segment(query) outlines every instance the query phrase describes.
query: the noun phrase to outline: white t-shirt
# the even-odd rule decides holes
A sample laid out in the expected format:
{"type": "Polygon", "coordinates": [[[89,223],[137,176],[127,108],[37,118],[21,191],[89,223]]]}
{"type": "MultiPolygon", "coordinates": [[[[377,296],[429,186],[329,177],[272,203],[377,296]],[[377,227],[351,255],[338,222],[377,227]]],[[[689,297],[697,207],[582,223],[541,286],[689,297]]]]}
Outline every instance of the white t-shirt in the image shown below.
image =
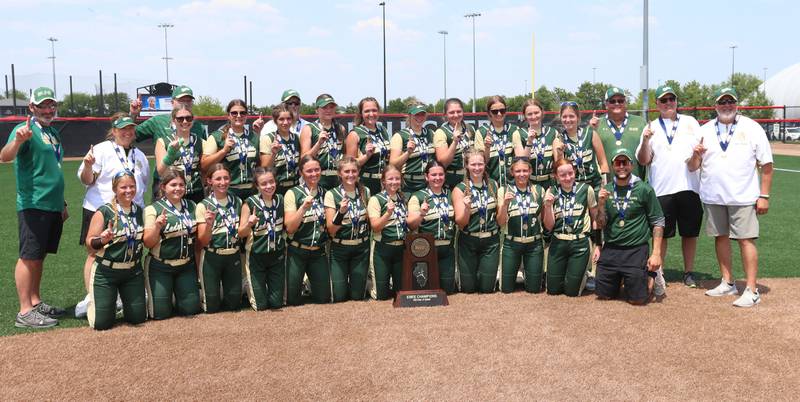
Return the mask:
{"type": "Polygon", "coordinates": [[[717,136],[717,126],[722,140],[727,138],[731,125],[718,124],[716,119],[711,120],[702,126],[700,132],[707,150],[703,157],[700,176],[700,199],[707,204],[743,206],[755,204],[760,193],[759,175],[757,167],[773,162],[772,152],[765,132],[759,124],[748,117],[737,115],[735,130],[732,134],[727,151],[723,151],[717,136]]]}
{"type": "MultiPolygon", "coordinates": [[[[137,188],[133,202],[144,209],[144,200],[143,195],[148,187],[150,171],[149,162],[145,156],[139,149],[133,147],[126,157],[124,148],[109,140],[100,143],[93,146],[93,154],[95,158],[95,162],[92,168],[96,175],[96,179],[94,183],[88,186],[82,207],[91,211],[95,211],[102,205],[111,201],[114,196],[112,189],[112,181],[115,175],[127,168],[133,170],[137,188]],[[119,155],[115,150],[115,144],[119,151],[119,155]]],[[[79,179],[85,167],[82,161],[77,173],[79,179]]]]}
{"type": "MultiPolygon", "coordinates": [[[[699,172],[689,172],[686,162],[693,155],[693,148],[699,141],[700,126],[696,119],[692,116],[677,114],[677,125],[671,146],[667,138],[667,132],[671,133],[675,122],[670,119],[663,119],[666,132],[657,118],[649,124],[653,133],[649,141],[652,152],[652,158],[648,171],[648,182],[654,189],[657,196],[667,195],[689,190],[698,193],[699,189],[699,172]]],[[[637,156],[642,145],[642,138],[636,150],[637,156]]]]}
{"type": "MultiPolygon", "coordinates": [[[[277,126],[274,120],[270,119],[271,120],[267,121],[260,134],[262,135],[271,134],[277,132],[277,126]]],[[[297,123],[293,124],[290,128],[290,132],[299,135],[302,129],[309,122],[301,118],[300,118],[297,123]]]]}

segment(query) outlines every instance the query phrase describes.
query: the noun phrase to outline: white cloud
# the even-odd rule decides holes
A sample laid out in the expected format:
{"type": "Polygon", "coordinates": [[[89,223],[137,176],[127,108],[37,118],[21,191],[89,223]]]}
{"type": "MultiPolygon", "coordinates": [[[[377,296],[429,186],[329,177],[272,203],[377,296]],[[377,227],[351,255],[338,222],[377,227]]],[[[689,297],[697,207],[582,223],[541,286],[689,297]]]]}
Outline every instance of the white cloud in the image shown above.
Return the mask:
{"type": "Polygon", "coordinates": [[[306,35],[313,38],[325,38],[331,36],[331,31],[326,29],[315,26],[311,26],[306,32],[306,35]]]}

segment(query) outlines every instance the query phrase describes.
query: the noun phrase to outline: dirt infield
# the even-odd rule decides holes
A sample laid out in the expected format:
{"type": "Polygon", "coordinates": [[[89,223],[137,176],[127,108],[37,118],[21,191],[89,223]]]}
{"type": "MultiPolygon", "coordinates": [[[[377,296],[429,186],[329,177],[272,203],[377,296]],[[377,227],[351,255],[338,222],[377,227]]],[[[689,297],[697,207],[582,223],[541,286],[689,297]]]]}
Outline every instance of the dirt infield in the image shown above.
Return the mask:
{"type": "Polygon", "coordinates": [[[772,152],[777,155],[796,156],[800,156],[800,144],[796,143],[771,142],[772,152]]]}
{"type": "Polygon", "coordinates": [[[1,338],[2,374],[0,400],[78,400],[101,399],[125,400],[226,399],[309,400],[666,400],[796,399],[800,391],[800,279],[764,279],[760,284],[764,303],[750,310],[731,307],[732,298],[709,298],[702,291],[671,283],[666,299],[640,308],[616,301],[602,302],[589,295],[578,298],[528,294],[452,295],[449,307],[406,309],[393,309],[390,302],[353,302],[324,306],[305,306],[270,312],[245,311],[147,323],[139,328],[120,326],[102,333],[83,328],[1,338]]]}

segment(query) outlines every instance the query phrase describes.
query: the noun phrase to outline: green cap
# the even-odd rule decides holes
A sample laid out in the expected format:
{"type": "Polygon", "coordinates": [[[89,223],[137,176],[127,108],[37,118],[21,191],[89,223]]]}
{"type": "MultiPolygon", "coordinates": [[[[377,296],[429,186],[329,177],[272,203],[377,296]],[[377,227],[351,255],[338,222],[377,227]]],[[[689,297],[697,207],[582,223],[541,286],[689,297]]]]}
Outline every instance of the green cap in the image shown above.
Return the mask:
{"type": "Polygon", "coordinates": [[[46,100],[51,100],[56,101],[55,94],[53,90],[49,88],[45,87],[39,87],[34,90],[31,97],[30,102],[35,105],[39,105],[41,103],[46,100]]]}
{"type": "Polygon", "coordinates": [[[617,159],[618,157],[623,156],[627,157],[628,159],[632,161],[634,160],[631,153],[628,149],[624,148],[618,148],[614,153],[614,157],[613,155],[612,161],[617,159]]]}
{"type": "Polygon", "coordinates": [[[194,99],[193,92],[188,86],[184,86],[180,85],[182,86],[178,86],[173,90],[172,94],[172,98],[174,99],[178,99],[185,96],[188,96],[194,99]]]}
{"type": "Polygon", "coordinates": [[[121,117],[113,121],[112,124],[113,127],[119,129],[126,127],[130,125],[137,125],[131,117],[125,116],[126,117],[121,117]]]}
{"type": "Polygon", "coordinates": [[[288,89],[283,92],[281,99],[282,103],[287,101],[293,97],[296,97],[301,100],[299,92],[293,89],[288,89]]]}
{"type": "Polygon", "coordinates": [[[731,97],[736,101],[738,102],[738,97],[736,92],[734,88],[732,87],[723,87],[715,91],[714,98],[716,103],[717,102],[722,98],[726,96],[730,96],[731,97]]]}
{"type": "Polygon", "coordinates": [[[322,95],[316,99],[315,105],[317,108],[321,108],[326,106],[330,104],[332,104],[336,105],[335,101],[331,96],[327,95],[322,95]]]}
{"type": "Polygon", "coordinates": [[[623,90],[618,87],[612,86],[606,91],[605,98],[606,101],[610,99],[614,96],[616,95],[620,95],[625,96],[625,94],[623,90]]]}
{"type": "Polygon", "coordinates": [[[413,104],[409,106],[408,110],[408,114],[413,115],[415,115],[421,113],[426,113],[426,110],[423,104],[413,104]]]}
{"type": "Polygon", "coordinates": [[[677,97],[677,95],[671,86],[665,85],[660,85],[656,90],[655,95],[656,99],[660,99],[663,95],[671,94],[677,97]]]}

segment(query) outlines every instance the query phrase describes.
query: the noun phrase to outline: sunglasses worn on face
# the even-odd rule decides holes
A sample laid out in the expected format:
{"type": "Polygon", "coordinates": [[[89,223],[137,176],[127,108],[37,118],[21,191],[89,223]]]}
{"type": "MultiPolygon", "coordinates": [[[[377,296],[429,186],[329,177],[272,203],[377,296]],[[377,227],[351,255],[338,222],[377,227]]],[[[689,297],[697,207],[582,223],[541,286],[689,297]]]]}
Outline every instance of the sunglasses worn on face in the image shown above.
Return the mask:
{"type": "Polygon", "coordinates": [[[624,99],[609,99],[607,102],[607,103],[612,105],[616,104],[621,105],[621,104],[625,104],[626,100],[624,99]]]}
{"type": "Polygon", "coordinates": [[[490,109],[490,113],[493,114],[497,115],[501,115],[505,114],[507,110],[506,108],[501,108],[503,109],[490,109]]]}
{"type": "Polygon", "coordinates": [[[230,116],[236,116],[234,117],[242,116],[246,116],[247,114],[247,112],[245,111],[233,111],[229,112],[230,116]]]}
{"type": "Polygon", "coordinates": [[[630,165],[630,161],[626,159],[620,159],[618,160],[614,160],[613,162],[613,166],[618,167],[623,167],[628,165],[629,163],[630,165]]]}
{"type": "Polygon", "coordinates": [[[674,102],[676,101],[676,97],[663,97],[659,99],[659,102],[663,104],[667,103],[674,102]]]}
{"type": "Polygon", "coordinates": [[[193,120],[193,116],[180,116],[175,118],[175,120],[178,122],[192,122],[193,120]]]}
{"type": "Polygon", "coordinates": [[[737,101],[732,99],[723,99],[719,101],[718,100],[717,105],[732,105],[737,103],[737,101]]]}
{"type": "Polygon", "coordinates": [[[286,102],[285,104],[288,106],[299,106],[300,104],[300,102],[297,102],[294,101],[290,102],[286,102]]]}
{"type": "Polygon", "coordinates": [[[57,104],[41,104],[37,105],[34,105],[35,108],[40,109],[57,109],[57,104]]]}

